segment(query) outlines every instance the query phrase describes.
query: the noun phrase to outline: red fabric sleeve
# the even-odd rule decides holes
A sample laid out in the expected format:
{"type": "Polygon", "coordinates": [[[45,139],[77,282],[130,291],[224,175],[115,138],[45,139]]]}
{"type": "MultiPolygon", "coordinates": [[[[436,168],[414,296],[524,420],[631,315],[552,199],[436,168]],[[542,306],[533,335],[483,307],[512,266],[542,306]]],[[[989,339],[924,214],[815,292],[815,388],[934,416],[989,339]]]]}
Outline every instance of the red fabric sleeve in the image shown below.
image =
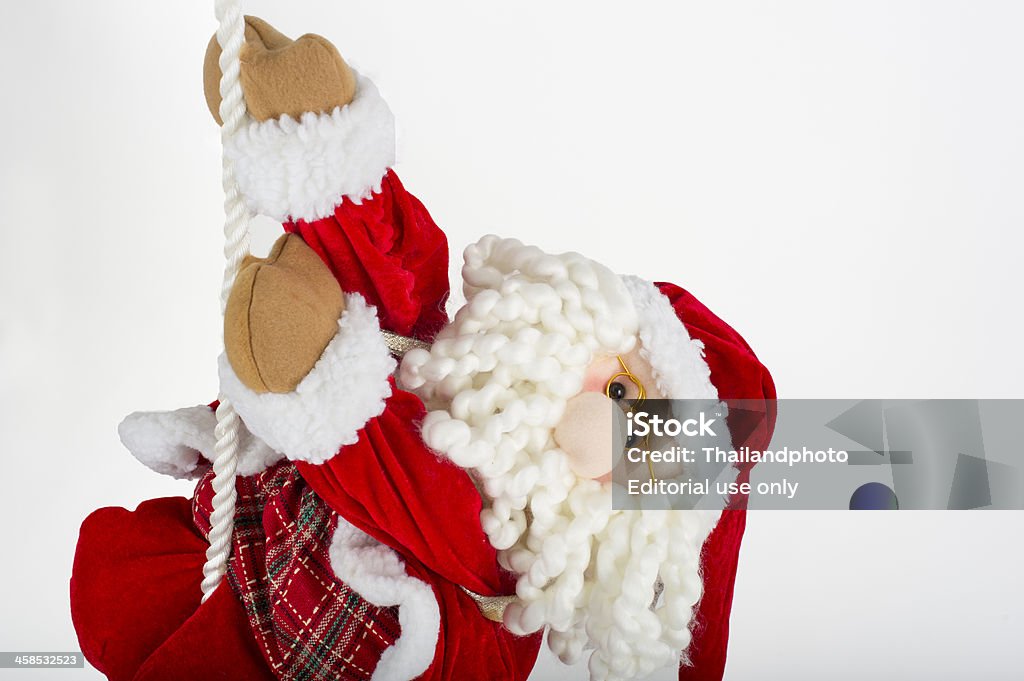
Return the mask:
{"type": "Polygon", "coordinates": [[[358,204],[348,200],[337,206],[333,215],[313,222],[298,221],[284,224],[285,231],[299,234],[330,268],[344,291],[360,293],[377,309],[382,329],[430,341],[447,321],[445,303],[449,292],[447,239],[420,201],[406,191],[396,174],[389,170],[382,181],[381,192],[358,204]]]}
{"type": "Polygon", "coordinates": [[[480,525],[481,497],[467,473],[450,462],[441,459],[422,442],[418,427],[426,412],[419,398],[393,387],[393,393],[384,412],[364,425],[357,443],[343,448],[332,459],[320,465],[296,462],[303,478],[340,515],[371,536],[444,578],[482,595],[510,594],[514,589],[514,577],[499,567],[496,554],[480,525]]]}
{"type": "Polygon", "coordinates": [[[357,443],[344,448],[323,465],[296,463],[305,480],[333,509],[357,527],[398,552],[405,560],[407,573],[431,586],[438,602],[441,620],[434,661],[421,679],[429,681],[463,681],[467,679],[490,679],[494,681],[523,681],[530,675],[542,640],[542,634],[518,638],[500,624],[486,620],[462,587],[483,595],[508,594],[514,592],[514,576],[502,570],[480,523],[481,497],[466,472],[440,458],[423,444],[417,428],[425,413],[419,398],[396,389],[384,413],[366,424],[357,443]]]}

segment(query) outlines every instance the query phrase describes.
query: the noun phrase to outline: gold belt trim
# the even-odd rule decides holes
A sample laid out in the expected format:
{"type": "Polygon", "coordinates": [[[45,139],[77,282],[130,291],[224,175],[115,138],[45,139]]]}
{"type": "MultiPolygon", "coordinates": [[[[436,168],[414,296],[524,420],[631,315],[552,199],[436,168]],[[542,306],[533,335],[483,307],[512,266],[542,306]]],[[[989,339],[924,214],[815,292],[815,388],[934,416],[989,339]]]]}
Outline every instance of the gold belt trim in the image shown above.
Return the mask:
{"type": "Polygon", "coordinates": [[[463,587],[459,587],[468,595],[473,599],[481,613],[488,620],[499,623],[503,622],[503,617],[506,607],[517,598],[515,595],[503,596],[483,596],[475,593],[463,587]]]}
{"type": "Polygon", "coordinates": [[[387,346],[390,350],[392,355],[400,359],[410,350],[416,348],[429,349],[430,345],[423,341],[387,331],[382,330],[381,333],[387,346]]]}

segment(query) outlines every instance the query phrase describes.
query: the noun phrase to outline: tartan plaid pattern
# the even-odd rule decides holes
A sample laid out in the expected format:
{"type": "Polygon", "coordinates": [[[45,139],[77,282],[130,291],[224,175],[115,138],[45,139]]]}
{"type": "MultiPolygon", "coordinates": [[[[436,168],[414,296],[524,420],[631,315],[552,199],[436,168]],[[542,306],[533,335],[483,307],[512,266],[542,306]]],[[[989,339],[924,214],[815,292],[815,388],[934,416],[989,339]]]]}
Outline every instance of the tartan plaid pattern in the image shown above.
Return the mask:
{"type": "MultiPolygon", "coordinates": [[[[227,574],[228,581],[247,612],[250,626],[263,654],[277,678],[286,681],[369,680],[383,651],[395,642],[400,633],[396,608],[382,608],[372,605],[335,577],[327,555],[338,517],[304,481],[293,463],[285,461],[253,477],[239,477],[232,553],[227,574]]],[[[203,535],[208,535],[213,492],[211,471],[200,480],[193,498],[193,519],[203,535]]]]}

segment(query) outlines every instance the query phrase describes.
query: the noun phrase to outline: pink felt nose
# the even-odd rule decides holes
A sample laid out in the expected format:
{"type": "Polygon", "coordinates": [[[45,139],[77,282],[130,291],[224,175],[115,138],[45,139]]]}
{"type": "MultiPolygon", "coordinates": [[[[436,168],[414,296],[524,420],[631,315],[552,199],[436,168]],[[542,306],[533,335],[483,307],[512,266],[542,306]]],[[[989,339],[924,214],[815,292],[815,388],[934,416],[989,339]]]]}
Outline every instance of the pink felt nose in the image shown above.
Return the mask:
{"type": "Polygon", "coordinates": [[[613,468],[613,455],[622,451],[625,442],[616,443],[613,439],[621,439],[622,428],[613,429],[613,418],[622,417],[622,412],[612,400],[598,392],[583,392],[568,401],[564,415],[554,431],[554,438],[559,447],[566,453],[572,470],[580,477],[596,479],[606,475],[613,468]]]}

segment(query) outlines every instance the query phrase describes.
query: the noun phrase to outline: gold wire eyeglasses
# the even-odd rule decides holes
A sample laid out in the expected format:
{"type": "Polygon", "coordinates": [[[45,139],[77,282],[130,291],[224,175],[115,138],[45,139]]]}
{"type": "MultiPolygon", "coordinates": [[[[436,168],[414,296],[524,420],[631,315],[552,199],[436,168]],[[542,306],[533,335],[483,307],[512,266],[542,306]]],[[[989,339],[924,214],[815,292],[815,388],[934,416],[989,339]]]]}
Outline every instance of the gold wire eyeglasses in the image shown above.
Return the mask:
{"type": "MultiPolygon", "coordinates": [[[[642,383],[637,376],[630,371],[621,356],[617,355],[616,358],[622,370],[610,376],[606,383],[605,390],[606,396],[616,402],[627,412],[639,408],[646,401],[646,391],[642,383]],[[622,382],[623,378],[634,385],[637,391],[637,397],[626,403],[627,388],[622,382]]],[[[651,481],[656,482],[652,461],[647,456],[647,463],[651,481]]],[[[649,447],[649,434],[643,438],[643,447],[649,447]]],[[[627,447],[636,444],[627,439],[627,447]]]]}

